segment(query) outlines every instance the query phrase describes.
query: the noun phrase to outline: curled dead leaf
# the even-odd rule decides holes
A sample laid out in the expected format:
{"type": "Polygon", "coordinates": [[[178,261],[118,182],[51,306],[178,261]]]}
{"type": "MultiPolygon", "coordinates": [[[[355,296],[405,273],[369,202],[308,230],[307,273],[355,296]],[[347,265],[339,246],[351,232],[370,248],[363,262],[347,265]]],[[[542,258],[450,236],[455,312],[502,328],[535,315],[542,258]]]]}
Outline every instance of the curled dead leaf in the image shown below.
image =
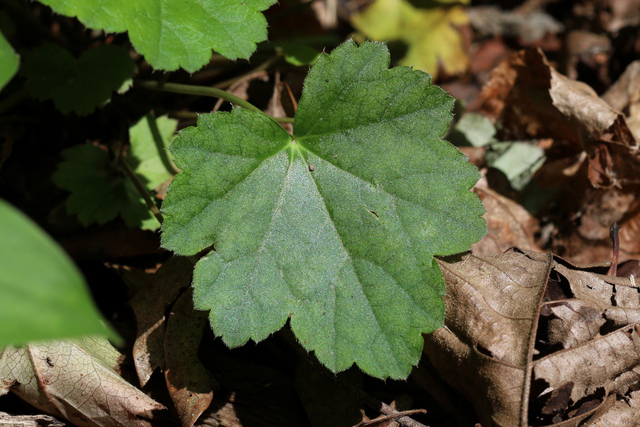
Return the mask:
{"type": "Polygon", "coordinates": [[[104,338],[90,338],[86,337],[77,340],[57,341],[34,344],[19,348],[9,347],[5,348],[0,357],[0,377],[5,379],[0,387],[0,396],[10,391],[37,408],[56,417],[63,417],[77,425],[91,427],[144,426],[136,415],[147,411],[164,409],[164,406],[154,401],[122,378],[113,370],[120,355],[104,338]]]}
{"type": "Polygon", "coordinates": [[[506,426],[547,425],[561,422],[565,425],[593,426],[611,411],[627,411],[628,402],[637,402],[632,394],[640,384],[640,325],[623,321],[636,319],[640,312],[640,291],[628,278],[607,276],[599,273],[607,267],[578,268],[555,256],[513,248],[499,255],[484,258],[469,254],[454,262],[439,262],[447,285],[445,326],[426,336],[425,353],[444,378],[453,386],[460,389],[472,402],[484,425],[506,426]]]}
{"type": "MultiPolygon", "coordinates": [[[[145,386],[155,369],[164,367],[165,311],[177,298],[180,290],[189,286],[194,263],[183,257],[173,257],[166,261],[158,270],[136,293],[129,303],[136,316],[137,326],[137,336],[133,349],[134,362],[141,385],[145,386]]],[[[134,278],[129,274],[125,274],[123,278],[128,282],[134,278]]]]}
{"type": "Polygon", "coordinates": [[[556,71],[549,63],[540,49],[528,49],[514,54],[504,62],[493,72],[490,80],[482,90],[483,112],[495,121],[500,121],[505,139],[551,138],[564,145],[563,156],[573,156],[584,151],[588,153],[590,171],[589,180],[596,187],[609,188],[640,180],[640,160],[637,143],[626,123],[624,115],[614,109],[598,96],[594,90],[584,83],[572,80],[556,71]]]}
{"type": "Polygon", "coordinates": [[[200,361],[197,355],[202,335],[207,324],[207,313],[193,310],[193,293],[190,289],[181,295],[174,305],[168,321],[164,342],[165,362],[165,378],[168,390],[180,417],[183,427],[191,427],[205,410],[209,407],[213,398],[214,390],[220,387],[213,376],[200,361]]]}
{"type": "Polygon", "coordinates": [[[483,216],[487,222],[488,234],[481,240],[472,246],[472,252],[479,256],[486,256],[500,254],[514,245],[527,250],[540,250],[535,241],[534,235],[539,229],[538,221],[521,206],[515,202],[501,195],[489,188],[484,179],[475,186],[473,190],[481,200],[486,212],[483,216]]]}

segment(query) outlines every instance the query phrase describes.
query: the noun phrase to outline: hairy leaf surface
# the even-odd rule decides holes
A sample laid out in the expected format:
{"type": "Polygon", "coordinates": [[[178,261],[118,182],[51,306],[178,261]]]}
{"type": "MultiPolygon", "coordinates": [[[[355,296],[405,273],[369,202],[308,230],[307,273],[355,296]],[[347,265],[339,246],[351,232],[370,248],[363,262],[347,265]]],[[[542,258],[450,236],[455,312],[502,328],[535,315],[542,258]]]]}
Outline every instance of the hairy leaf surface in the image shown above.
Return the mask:
{"type": "Polygon", "coordinates": [[[124,0],[97,1],[91,0],[41,0],[56,12],[64,15],[76,17],[87,27],[116,33],[128,31],[129,37],[134,47],[154,68],[171,71],[181,67],[190,72],[194,72],[207,64],[211,57],[211,49],[231,59],[248,58],[256,48],[256,43],[266,39],[267,35],[267,22],[261,12],[273,4],[275,0],[211,0],[189,1],[159,0],[136,1],[124,0]]]}
{"type": "Polygon", "coordinates": [[[284,325],[288,318],[299,341],[333,371],[345,370],[355,362],[366,372],[377,377],[405,378],[419,358],[423,334],[443,325],[443,278],[432,256],[464,251],[485,233],[482,204],[469,190],[480,175],[453,146],[441,139],[451,118],[453,99],[431,84],[428,74],[405,67],[389,69],[389,53],[382,43],[366,43],[359,47],[350,41],[317,61],[307,78],[295,120],[293,138],[268,116],[244,110],[200,116],[197,127],[184,130],[170,147],[182,172],[173,180],[164,203],[163,247],[189,256],[215,243],[215,249],[198,262],[194,274],[194,300],[197,309],[210,310],[211,327],[230,347],[242,345],[250,339],[260,341],[284,325]]]}

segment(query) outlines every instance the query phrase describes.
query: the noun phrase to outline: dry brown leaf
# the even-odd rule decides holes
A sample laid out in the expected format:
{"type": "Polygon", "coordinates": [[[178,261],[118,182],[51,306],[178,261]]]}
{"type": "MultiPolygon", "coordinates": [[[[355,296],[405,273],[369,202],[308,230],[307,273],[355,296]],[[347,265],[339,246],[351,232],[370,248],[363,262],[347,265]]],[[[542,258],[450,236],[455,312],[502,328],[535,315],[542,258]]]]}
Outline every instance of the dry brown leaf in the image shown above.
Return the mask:
{"type": "Polygon", "coordinates": [[[48,415],[11,415],[4,412],[0,412],[0,427],[63,427],[66,425],[58,421],[55,418],[48,415]]]}
{"type": "Polygon", "coordinates": [[[503,10],[495,6],[477,6],[468,8],[468,13],[471,25],[477,31],[484,37],[491,36],[503,36],[517,38],[523,45],[529,45],[546,37],[547,35],[560,33],[564,29],[563,25],[548,14],[542,10],[538,9],[523,11],[503,10]]]}
{"type": "Polygon", "coordinates": [[[602,99],[618,111],[625,113],[626,117],[627,123],[636,138],[640,135],[640,59],[628,65],[624,72],[614,84],[602,95],[602,99]]]}
{"type": "Polygon", "coordinates": [[[488,233],[484,238],[472,246],[472,252],[479,256],[498,255],[513,246],[528,250],[540,250],[535,241],[534,235],[539,230],[538,221],[525,210],[522,206],[490,189],[486,184],[486,180],[482,179],[474,188],[474,191],[482,201],[486,212],[483,216],[487,222],[488,233]]]}
{"type": "Polygon", "coordinates": [[[591,340],[599,333],[600,329],[606,322],[602,312],[597,308],[592,307],[587,301],[567,301],[554,306],[549,306],[551,313],[556,317],[549,320],[548,340],[549,344],[561,344],[565,349],[575,347],[591,340]]]}
{"type": "Polygon", "coordinates": [[[616,401],[612,408],[611,408],[599,419],[592,424],[592,427],[608,427],[612,426],[623,427],[637,427],[638,423],[638,414],[640,411],[640,391],[635,391],[630,393],[632,397],[627,401],[616,401]]]}
{"type": "Polygon", "coordinates": [[[210,406],[214,392],[218,385],[213,376],[199,360],[197,354],[204,329],[207,324],[207,312],[194,311],[192,302],[193,294],[190,289],[181,295],[174,305],[168,321],[164,342],[165,362],[165,376],[167,387],[181,420],[183,427],[191,427],[205,410],[210,406]]]}
{"type": "MultiPolygon", "coordinates": [[[[173,257],[165,262],[145,285],[139,289],[129,303],[136,316],[137,326],[137,336],[133,349],[134,362],[141,385],[145,386],[155,369],[164,366],[165,312],[168,306],[175,301],[180,290],[189,286],[193,269],[193,263],[184,257],[173,257]]],[[[127,280],[130,276],[126,274],[123,278],[127,280]]]]}
{"type": "Polygon", "coordinates": [[[640,317],[640,291],[629,278],[606,276],[595,272],[606,271],[606,267],[577,268],[552,255],[513,248],[503,254],[484,258],[470,254],[455,262],[439,262],[447,284],[445,326],[426,336],[425,351],[432,363],[450,384],[460,389],[472,402],[484,425],[513,426],[562,424],[590,426],[610,412],[627,410],[617,402],[627,402],[634,398],[630,393],[640,385],[640,325],[623,321],[640,317]]]}
{"type": "Polygon", "coordinates": [[[574,4],[574,11],[579,19],[583,22],[589,22],[594,28],[601,28],[606,31],[612,33],[616,33],[625,27],[634,27],[640,24],[640,0],[599,0],[595,1],[582,2],[574,4]]]}
{"type": "Polygon", "coordinates": [[[483,89],[483,110],[486,115],[501,123],[504,138],[512,139],[553,138],[567,147],[563,155],[574,156],[585,151],[589,160],[589,179],[594,186],[608,188],[630,182],[640,182],[640,159],[638,155],[638,146],[621,113],[613,109],[605,102],[586,84],[569,79],[552,68],[540,49],[529,49],[514,54],[494,71],[490,80],[483,89]]]}
{"type": "Polygon", "coordinates": [[[164,406],[151,399],[123,379],[113,370],[120,355],[104,338],[86,338],[76,340],[58,341],[34,344],[19,348],[8,347],[4,349],[0,358],[0,396],[11,391],[35,407],[54,416],[63,417],[79,426],[95,427],[130,426],[143,426],[135,415],[152,410],[164,409],[164,406]]]}
{"type": "Polygon", "coordinates": [[[580,74],[579,70],[584,69],[589,70],[587,73],[598,76],[596,84],[608,86],[610,84],[608,70],[609,62],[612,50],[611,42],[608,36],[603,34],[598,34],[582,30],[574,30],[568,31],[565,36],[561,71],[573,80],[579,80],[580,74]]]}
{"type": "MultiPolygon", "coordinates": [[[[554,70],[540,51],[530,49],[514,54],[494,71],[490,80],[483,89],[483,111],[493,120],[500,123],[502,139],[550,138],[554,142],[546,152],[547,161],[536,174],[535,180],[541,187],[558,189],[554,213],[546,218],[555,226],[549,248],[575,262],[590,263],[607,259],[612,251],[608,229],[614,220],[622,227],[620,234],[620,259],[634,258],[640,251],[640,148],[626,122],[625,116],[607,103],[585,84],[571,80],[554,70]]],[[[627,101],[636,99],[633,78],[630,74],[626,80],[627,101]]],[[[616,97],[611,95],[606,98],[610,100],[616,97]]]]}
{"type": "MultiPolygon", "coordinates": [[[[279,71],[276,71],[275,76],[275,81],[272,95],[265,113],[272,117],[287,117],[287,113],[283,105],[282,99],[283,95],[288,96],[288,92],[285,88],[285,84],[281,80],[279,71]]],[[[293,133],[293,123],[281,123],[284,129],[291,134],[293,133]]]]}

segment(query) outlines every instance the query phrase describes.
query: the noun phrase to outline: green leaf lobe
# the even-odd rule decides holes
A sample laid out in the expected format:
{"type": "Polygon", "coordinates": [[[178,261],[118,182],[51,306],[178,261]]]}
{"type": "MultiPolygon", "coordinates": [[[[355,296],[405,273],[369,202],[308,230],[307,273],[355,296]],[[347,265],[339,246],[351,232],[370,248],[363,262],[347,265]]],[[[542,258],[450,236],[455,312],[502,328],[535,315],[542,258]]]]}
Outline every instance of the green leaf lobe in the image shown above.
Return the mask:
{"type": "Polygon", "coordinates": [[[452,145],[441,140],[450,120],[453,100],[440,89],[432,86],[428,74],[404,67],[389,69],[389,54],[384,44],[366,43],[359,47],[349,41],[329,55],[322,55],[309,73],[296,115],[293,138],[275,122],[260,114],[243,110],[200,117],[198,127],[182,132],[171,149],[182,172],[174,179],[164,203],[163,246],[182,254],[193,254],[215,243],[215,250],[198,262],[193,279],[195,307],[209,311],[212,328],[230,347],[264,339],[290,319],[292,329],[303,346],[333,371],[345,370],[356,362],[365,372],[378,377],[404,378],[418,361],[422,347],[422,335],[442,325],[444,282],[433,256],[465,251],[485,233],[482,204],[469,190],[480,175],[452,145]]]}

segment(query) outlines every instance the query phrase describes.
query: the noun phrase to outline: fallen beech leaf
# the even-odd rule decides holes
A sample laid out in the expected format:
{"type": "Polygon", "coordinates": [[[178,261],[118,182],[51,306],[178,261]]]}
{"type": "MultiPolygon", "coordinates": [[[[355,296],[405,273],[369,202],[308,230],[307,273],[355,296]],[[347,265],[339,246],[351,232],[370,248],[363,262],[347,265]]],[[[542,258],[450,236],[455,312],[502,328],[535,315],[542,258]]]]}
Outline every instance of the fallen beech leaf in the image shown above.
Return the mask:
{"type": "Polygon", "coordinates": [[[167,387],[182,422],[182,427],[191,427],[211,403],[214,392],[218,385],[212,374],[206,369],[197,356],[198,350],[204,329],[207,324],[207,313],[193,310],[193,292],[191,288],[181,295],[173,306],[171,315],[168,320],[164,343],[165,359],[165,376],[167,387]]]}
{"type": "Polygon", "coordinates": [[[509,426],[542,425],[562,422],[564,426],[591,426],[600,417],[632,398],[630,393],[640,385],[640,326],[636,324],[610,326],[608,315],[621,309],[630,314],[640,312],[639,291],[628,278],[608,276],[595,272],[606,271],[606,267],[578,268],[555,256],[513,248],[500,255],[483,258],[470,254],[455,262],[439,262],[447,285],[445,326],[426,336],[425,352],[435,367],[448,382],[462,391],[474,405],[483,425],[509,426]],[[570,399],[561,398],[561,393],[570,393],[570,399]]]}
{"type": "MultiPolygon", "coordinates": [[[[193,263],[184,257],[173,257],[166,261],[153,276],[146,288],[141,289],[137,292],[129,303],[136,316],[137,326],[137,336],[133,349],[134,362],[141,385],[145,386],[155,369],[165,365],[164,351],[165,329],[165,311],[176,299],[181,289],[187,288],[190,284],[193,267],[193,263]]],[[[128,276],[126,274],[124,278],[126,282],[128,276]]]]}
{"type": "Polygon", "coordinates": [[[85,338],[76,340],[56,341],[29,345],[21,348],[7,347],[3,350],[0,360],[0,396],[11,391],[30,404],[43,411],[57,417],[63,417],[81,427],[144,426],[135,415],[146,411],[164,409],[164,406],[151,399],[123,379],[113,370],[120,355],[104,338],[85,338]]]}

